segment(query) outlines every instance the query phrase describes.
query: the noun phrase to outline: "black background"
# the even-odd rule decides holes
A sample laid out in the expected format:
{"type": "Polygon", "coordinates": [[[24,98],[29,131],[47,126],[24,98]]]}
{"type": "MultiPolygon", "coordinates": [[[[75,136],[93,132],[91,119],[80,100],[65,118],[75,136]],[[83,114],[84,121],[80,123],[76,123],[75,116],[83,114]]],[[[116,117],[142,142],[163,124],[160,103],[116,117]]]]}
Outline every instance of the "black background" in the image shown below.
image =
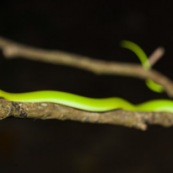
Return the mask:
{"type": "MultiPolygon", "coordinates": [[[[121,40],[126,39],[133,41],[141,45],[148,55],[159,46],[165,47],[166,51],[164,58],[157,63],[154,68],[173,79],[172,69],[173,65],[172,56],[173,58],[172,48],[173,38],[172,11],[173,7],[170,1],[142,1],[132,0],[128,1],[85,0],[71,0],[51,1],[31,0],[29,1],[1,1],[0,10],[0,35],[18,42],[32,46],[52,50],[60,50],[90,56],[96,59],[103,59],[109,61],[134,62],[139,63],[135,55],[129,51],[121,48],[119,44],[121,40]]],[[[172,172],[173,164],[173,129],[156,126],[149,127],[148,131],[144,132],[117,126],[81,123],[68,121],[48,120],[44,121],[40,120],[8,118],[4,120],[0,121],[0,172],[26,172],[67,172],[84,173],[88,172],[93,173],[116,172],[120,173],[129,172],[148,172],[172,172]]],[[[47,89],[61,90],[91,97],[100,97],[117,96],[122,97],[136,103],[142,102],[149,99],[164,97],[167,98],[166,94],[160,94],[154,93],[146,88],[144,81],[127,77],[109,76],[104,75],[98,76],[86,71],[59,65],[54,65],[26,60],[22,59],[6,60],[1,52],[0,59],[0,88],[12,92],[18,92],[47,89]]]]}

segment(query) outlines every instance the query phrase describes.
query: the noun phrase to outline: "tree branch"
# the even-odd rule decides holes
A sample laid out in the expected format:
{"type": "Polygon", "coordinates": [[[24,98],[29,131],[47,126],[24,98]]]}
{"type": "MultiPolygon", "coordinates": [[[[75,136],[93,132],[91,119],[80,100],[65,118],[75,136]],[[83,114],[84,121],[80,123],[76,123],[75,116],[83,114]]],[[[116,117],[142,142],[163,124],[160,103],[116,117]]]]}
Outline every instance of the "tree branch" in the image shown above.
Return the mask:
{"type": "Polygon", "coordinates": [[[94,123],[102,123],[116,125],[121,125],[123,126],[136,128],[142,130],[146,130],[148,124],[162,125],[163,126],[168,127],[173,125],[173,114],[169,113],[153,112],[135,112],[120,110],[116,110],[105,112],[100,113],[94,112],[90,112],[79,110],[74,108],[68,107],[62,105],[51,103],[23,103],[13,102],[2,99],[0,99],[0,119],[3,119],[12,116],[19,118],[29,118],[42,119],[46,120],[47,119],[70,120],[83,122],[94,123]]]}
{"type": "MultiPolygon", "coordinates": [[[[70,66],[90,71],[99,74],[118,75],[135,77],[143,79],[150,79],[161,85],[169,96],[169,97],[173,97],[173,82],[165,76],[158,72],[154,70],[150,70],[148,71],[144,69],[141,65],[126,63],[111,62],[100,60],[96,60],[86,56],[77,55],[77,54],[68,53],[61,51],[53,51],[34,48],[20,44],[17,43],[4,38],[0,37],[0,48],[3,52],[5,57],[8,58],[13,58],[20,57],[32,60],[46,62],[56,64],[61,64],[70,66]]],[[[153,60],[155,55],[159,60],[158,55],[162,57],[162,53],[159,54],[158,48],[157,51],[151,56],[152,62],[153,60]]],[[[163,52],[160,47],[160,52],[163,52]]]]}
{"type": "MultiPolygon", "coordinates": [[[[121,110],[120,109],[106,112],[99,113],[95,112],[89,112],[57,104],[51,103],[23,103],[13,102],[2,99],[0,99],[0,120],[11,116],[23,118],[27,117],[28,118],[51,119],[67,120],[71,120],[84,122],[95,123],[103,123],[120,125],[128,127],[132,127],[144,130],[146,129],[148,124],[152,124],[161,125],[167,127],[173,125],[173,113],[157,112],[133,112],[129,111],[121,110]]],[[[102,74],[121,75],[126,76],[137,77],[143,79],[150,79],[163,86],[165,90],[170,97],[173,97],[173,82],[165,76],[154,70],[147,71],[140,66],[135,64],[125,63],[110,62],[99,60],[95,60],[91,58],[74,54],[62,52],[63,51],[52,51],[34,48],[22,45],[6,39],[0,37],[0,48],[4,52],[5,57],[10,58],[20,57],[38,61],[42,61],[51,63],[56,64],[60,64],[67,65],[87,70],[98,74],[102,74]]],[[[151,62],[154,64],[157,59],[162,55],[163,51],[159,48],[150,58],[151,62]]]]}

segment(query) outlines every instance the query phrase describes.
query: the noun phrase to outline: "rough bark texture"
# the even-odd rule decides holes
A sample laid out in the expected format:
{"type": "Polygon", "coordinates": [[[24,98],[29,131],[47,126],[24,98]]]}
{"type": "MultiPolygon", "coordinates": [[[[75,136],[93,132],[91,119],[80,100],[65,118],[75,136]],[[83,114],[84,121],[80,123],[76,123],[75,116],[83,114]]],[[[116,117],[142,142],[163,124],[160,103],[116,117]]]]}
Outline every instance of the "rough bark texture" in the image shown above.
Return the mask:
{"type": "Polygon", "coordinates": [[[57,104],[51,103],[27,103],[13,102],[2,99],[0,101],[0,119],[3,119],[12,116],[19,118],[28,118],[41,119],[45,120],[47,119],[70,120],[83,122],[94,123],[102,123],[116,125],[120,125],[128,127],[132,127],[143,130],[146,130],[148,124],[162,125],[163,126],[168,127],[173,125],[173,115],[172,113],[150,112],[135,112],[120,110],[116,110],[105,112],[100,113],[96,112],[89,112],[76,109],[57,104]]]}
{"type": "MultiPolygon", "coordinates": [[[[52,119],[65,120],[71,120],[83,122],[96,123],[103,123],[126,126],[127,127],[132,127],[144,130],[146,129],[148,124],[152,124],[161,125],[167,127],[173,125],[173,113],[155,112],[133,112],[122,110],[116,110],[105,112],[100,113],[94,112],[89,112],[72,108],[57,104],[49,103],[21,103],[13,102],[2,99],[0,99],[0,120],[11,116],[22,118],[52,119]]],[[[100,60],[95,60],[91,58],[83,56],[67,53],[59,51],[51,51],[39,49],[34,48],[22,45],[0,37],[0,48],[3,52],[6,57],[11,58],[19,57],[48,62],[56,64],[63,64],[87,70],[99,74],[103,74],[120,75],[136,77],[144,79],[150,79],[154,81],[163,86],[165,90],[170,97],[173,97],[173,82],[163,75],[153,70],[147,71],[140,66],[140,65],[124,63],[108,62],[100,60]]],[[[160,53],[156,52],[156,53],[152,55],[151,61],[154,63],[156,58],[157,59],[163,54],[161,49],[160,53]]]]}

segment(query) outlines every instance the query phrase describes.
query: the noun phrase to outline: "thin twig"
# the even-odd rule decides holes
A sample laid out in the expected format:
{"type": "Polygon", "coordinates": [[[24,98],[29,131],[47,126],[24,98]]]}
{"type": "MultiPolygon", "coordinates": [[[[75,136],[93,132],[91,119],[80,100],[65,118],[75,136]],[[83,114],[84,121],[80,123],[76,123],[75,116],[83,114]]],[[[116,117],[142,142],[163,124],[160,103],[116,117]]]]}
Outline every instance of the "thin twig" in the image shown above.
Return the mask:
{"type": "Polygon", "coordinates": [[[152,66],[157,62],[158,62],[159,59],[163,57],[161,56],[163,56],[165,51],[163,47],[158,47],[149,57],[149,61],[151,66],[152,66]]]}
{"type": "MultiPolygon", "coordinates": [[[[170,80],[165,76],[158,72],[154,70],[147,71],[140,65],[127,63],[111,62],[106,61],[98,60],[84,56],[79,55],[60,51],[53,51],[34,48],[27,46],[22,45],[4,38],[0,37],[0,50],[1,48],[6,58],[13,58],[20,57],[32,60],[52,63],[55,64],[61,64],[83,69],[93,72],[97,74],[101,74],[118,75],[135,77],[143,79],[150,79],[159,84],[163,87],[166,93],[171,97],[173,97],[173,82],[170,80]]],[[[155,52],[151,57],[157,57],[157,59],[161,56],[162,56],[163,51],[161,50],[155,52]],[[159,55],[158,57],[158,53],[159,51],[159,55]]]]}

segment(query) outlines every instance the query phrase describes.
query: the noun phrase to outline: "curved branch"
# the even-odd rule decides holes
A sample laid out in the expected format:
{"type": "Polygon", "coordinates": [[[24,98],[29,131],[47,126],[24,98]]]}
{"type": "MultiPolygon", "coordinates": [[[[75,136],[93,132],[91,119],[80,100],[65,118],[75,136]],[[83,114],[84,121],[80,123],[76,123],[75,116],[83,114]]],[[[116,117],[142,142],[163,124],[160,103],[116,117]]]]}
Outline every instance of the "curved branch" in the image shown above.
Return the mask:
{"type": "MultiPolygon", "coordinates": [[[[77,55],[77,54],[68,53],[61,51],[53,51],[34,48],[20,44],[17,43],[4,38],[0,37],[0,50],[1,48],[3,52],[5,56],[5,57],[10,58],[20,57],[29,59],[39,61],[47,62],[55,64],[61,64],[71,66],[90,71],[99,74],[119,75],[135,77],[143,79],[150,79],[163,86],[164,89],[167,94],[171,97],[173,97],[173,82],[165,76],[162,74],[154,70],[146,71],[142,66],[134,64],[126,63],[111,62],[100,60],[96,60],[86,56],[77,55]]],[[[160,48],[153,54],[150,56],[151,61],[156,61],[153,59],[158,59],[158,56],[162,56],[163,52],[164,51],[160,48]]]]}

